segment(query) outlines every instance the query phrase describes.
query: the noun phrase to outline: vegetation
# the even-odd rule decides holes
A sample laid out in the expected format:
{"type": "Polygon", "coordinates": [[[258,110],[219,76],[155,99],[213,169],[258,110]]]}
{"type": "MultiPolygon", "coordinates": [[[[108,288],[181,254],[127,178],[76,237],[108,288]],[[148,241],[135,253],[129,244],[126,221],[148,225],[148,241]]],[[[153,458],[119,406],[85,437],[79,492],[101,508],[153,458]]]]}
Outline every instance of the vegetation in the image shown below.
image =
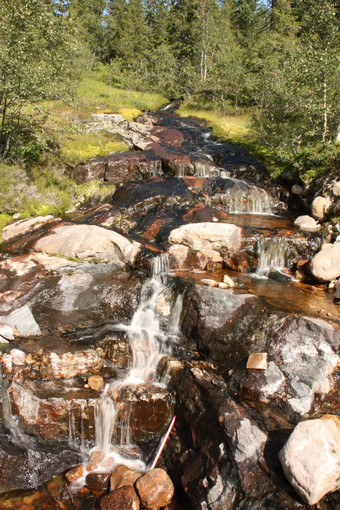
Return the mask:
{"type": "Polygon", "coordinates": [[[0,213],[7,214],[19,211],[23,214],[39,214],[43,211],[60,213],[88,195],[65,176],[65,169],[94,156],[125,149],[121,141],[108,133],[88,134],[83,126],[91,113],[120,113],[131,120],[145,110],[156,109],[170,98],[185,100],[179,112],[207,118],[218,138],[243,145],[267,161],[275,178],[288,168],[300,179],[309,182],[319,175],[334,170],[339,160],[339,145],[336,141],[339,127],[339,63],[340,47],[339,10],[335,0],[19,0],[0,0],[0,213]]]}

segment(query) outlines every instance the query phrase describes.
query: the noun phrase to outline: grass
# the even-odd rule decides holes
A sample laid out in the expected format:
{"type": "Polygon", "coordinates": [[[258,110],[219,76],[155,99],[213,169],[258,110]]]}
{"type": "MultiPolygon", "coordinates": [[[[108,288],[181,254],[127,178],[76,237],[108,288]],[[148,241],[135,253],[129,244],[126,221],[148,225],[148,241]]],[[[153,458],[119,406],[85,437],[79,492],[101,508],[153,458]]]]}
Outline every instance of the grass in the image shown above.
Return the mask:
{"type": "Polygon", "coordinates": [[[78,185],[65,174],[65,169],[85,162],[89,159],[98,156],[105,156],[112,152],[128,150],[128,146],[118,136],[105,131],[98,133],[86,133],[85,123],[93,113],[119,113],[130,122],[146,110],[155,110],[166,103],[169,99],[159,94],[125,90],[109,85],[107,71],[104,66],[100,65],[80,82],[76,96],[72,102],[67,103],[56,100],[43,102],[38,105],[27,107],[25,113],[38,122],[42,121],[44,139],[50,147],[50,152],[43,151],[41,158],[28,168],[21,164],[0,163],[0,230],[13,219],[13,213],[19,213],[21,218],[50,214],[61,216],[76,204],[103,200],[114,193],[115,187],[99,181],[78,185]]]}
{"type": "Polygon", "coordinates": [[[282,168],[279,164],[275,155],[268,147],[264,145],[251,129],[253,115],[253,111],[241,111],[236,114],[225,113],[214,110],[198,109],[185,102],[181,106],[176,113],[182,117],[189,116],[207,120],[208,125],[212,128],[214,136],[218,141],[241,146],[247,149],[251,154],[265,163],[269,171],[274,178],[282,172],[282,168]]]}

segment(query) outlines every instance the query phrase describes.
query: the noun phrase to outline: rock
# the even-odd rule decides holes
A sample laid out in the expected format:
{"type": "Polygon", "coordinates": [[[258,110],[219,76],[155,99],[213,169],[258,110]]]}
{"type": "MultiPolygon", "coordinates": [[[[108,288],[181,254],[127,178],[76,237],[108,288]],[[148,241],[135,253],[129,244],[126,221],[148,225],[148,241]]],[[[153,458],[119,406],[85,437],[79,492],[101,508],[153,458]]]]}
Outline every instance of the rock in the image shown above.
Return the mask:
{"type": "Polygon", "coordinates": [[[311,260],[309,266],[309,270],[312,276],[317,280],[323,282],[328,282],[334,280],[340,276],[340,242],[332,245],[328,245],[314,256],[311,260]]]}
{"type": "Polygon", "coordinates": [[[315,232],[321,228],[321,227],[315,220],[315,219],[307,215],[302,215],[304,216],[299,216],[294,222],[294,224],[302,230],[308,232],[315,232]]]}
{"type": "Polygon", "coordinates": [[[266,370],[260,371],[257,370],[253,371],[246,371],[246,373],[232,375],[234,380],[239,377],[241,380],[238,387],[238,393],[242,394],[243,398],[266,403],[272,401],[277,396],[282,398],[286,381],[286,379],[281,371],[274,362],[270,361],[266,370]]]}
{"type": "Polygon", "coordinates": [[[319,196],[313,200],[311,208],[312,210],[312,216],[317,220],[318,220],[322,221],[326,216],[329,211],[330,207],[332,203],[329,197],[325,197],[319,196]]]}
{"type": "Polygon", "coordinates": [[[335,290],[334,297],[335,301],[338,302],[340,301],[340,281],[338,281],[335,286],[335,290]]]}
{"type": "Polygon", "coordinates": [[[95,376],[90,376],[87,383],[90,388],[96,391],[100,391],[103,389],[104,385],[104,379],[100,376],[93,375],[95,376]]]}
{"type": "Polygon", "coordinates": [[[106,491],[108,489],[109,485],[110,477],[111,473],[89,473],[86,477],[86,482],[85,482],[87,487],[94,490],[106,491]]]}
{"type": "Polygon", "coordinates": [[[90,158],[84,165],[78,165],[76,168],[72,169],[71,174],[78,184],[89,182],[93,180],[100,180],[104,179],[105,171],[107,166],[107,162],[106,158],[100,157],[90,158]]]}
{"type": "Polygon", "coordinates": [[[41,335],[40,327],[35,320],[33,315],[28,305],[22,307],[13,311],[13,312],[6,316],[2,315],[0,317],[0,324],[6,325],[12,328],[16,336],[24,336],[24,337],[41,335]]]}
{"type": "Polygon", "coordinates": [[[189,251],[189,247],[182,245],[171,245],[168,252],[171,263],[171,267],[177,268],[180,269],[185,268],[185,264],[189,251]]]}
{"type": "Polygon", "coordinates": [[[247,363],[247,369],[257,369],[266,370],[268,366],[267,359],[267,353],[252,353],[251,355],[250,353],[247,363]]]}
{"type": "Polygon", "coordinates": [[[229,287],[233,287],[235,286],[235,282],[227,275],[225,274],[223,277],[223,283],[224,283],[229,287]]]}
{"type": "Polygon", "coordinates": [[[332,190],[335,197],[340,197],[340,181],[338,182],[336,182],[333,187],[333,190],[332,190]]]}
{"type": "Polygon", "coordinates": [[[340,417],[339,415],[331,414],[326,414],[320,417],[320,419],[326,420],[330,420],[334,421],[334,422],[339,430],[340,430],[340,417]]]}
{"type": "Polygon", "coordinates": [[[39,216],[34,218],[26,219],[21,220],[6,226],[2,231],[2,236],[5,241],[7,241],[17,236],[27,234],[25,233],[31,232],[36,230],[55,219],[51,214],[47,216],[39,216]]]}
{"type": "Polygon", "coordinates": [[[79,465],[74,467],[65,474],[65,479],[66,477],[67,481],[71,483],[85,476],[86,472],[86,466],[83,464],[79,465]]]}
{"type": "Polygon", "coordinates": [[[290,317],[285,319],[285,324],[268,341],[268,355],[276,364],[287,379],[285,390],[288,409],[302,416],[309,414],[316,396],[321,398],[331,391],[334,384],[333,373],[339,361],[338,351],[340,339],[340,332],[338,328],[322,320],[304,317],[296,318],[290,317]]]}
{"type": "Polygon", "coordinates": [[[70,260],[59,256],[51,256],[44,253],[32,253],[31,256],[33,261],[42,266],[46,270],[52,272],[57,271],[65,267],[73,267],[77,266],[80,262],[70,260]]]}
{"type": "Polygon", "coordinates": [[[286,476],[289,481],[305,502],[311,505],[316,504],[323,496],[340,488],[340,482],[339,478],[340,472],[340,432],[335,423],[331,420],[310,420],[298,424],[295,428],[292,434],[279,454],[280,460],[286,476]]]}
{"type": "Polygon", "coordinates": [[[264,450],[267,440],[267,436],[250,416],[237,404],[230,400],[221,406],[219,420],[230,441],[234,459],[237,465],[242,486],[245,491],[250,491],[254,483],[256,478],[261,478],[263,474],[262,470],[265,464],[264,459],[264,450]]]}
{"type": "Polygon", "coordinates": [[[66,352],[62,353],[56,352],[47,352],[36,360],[34,353],[31,357],[32,362],[36,362],[41,363],[40,368],[40,372],[44,377],[52,380],[55,379],[68,379],[90,372],[94,373],[98,371],[102,368],[103,362],[94,349],[87,349],[73,352],[66,352]]]}
{"type": "Polygon", "coordinates": [[[171,501],[174,494],[174,486],[169,476],[162,468],[154,468],[137,480],[136,485],[136,489],[143,505],[149,508],[157,508],[167,506],[171,501]]]}
{"type": "Polygon", "coordinates": [[[133,486],[138,478],[139,478],[143,475],[131,469],[124,465],[119,465],[112,474],[110,480],[110,490],[113,491],[124,486],[129,485],[133,486]]]}
{"type": "Polygon", "coordinates": [[[119,266],[124,261],[129,263],[133,263],[140,250],[140,243],[131,242],[121,235],[115,232],[93,225],[64,225],[54,229],[53,233],[40,239],[35,245],[35,249],[49,254],[58,254],[83,260],[114,260],[119,266]]]}
{"type": "Polygon", "coordinates": [[[201,284],[206,285],[210,287],[219,287],[219,282],[215,281],[217,280],[209,279],[202,279],[201,282],[201,284]]]}
{"type": "Polygon", "coordinates": [[[228,262],[235,256],[241,247],[241,228],[231,224],[208,222],[210,223],[195,223],[183,225],[171,232],[168,240],[171,245],[183,245],[189,248],[195,254],[203,270],[209,264],[220,264],[223,260],[228,262]]]}
{"type": "Polygon", "coordinates": [[[139,510],[140,506],[140,501],[134,489],[131,485],[127,485],[109,493],[100,500],[100,510],[139,510]]]}
{"type": "Polygon", "coordinates": [[[301,185],[294,184],[291,190],[294,195],[299,196],[303,195],[304,191],[304,190],[301,185]]]}
{"type": "Polygon", "coordinates": [[[107,165],[104,176],[104,179],[109,182],[116,183],[131,181],[136,182],[149,178],[153,176],[162,175],[162,166],[160,158],[150,153],[144,152],[124,152],[113,154],[107,157],[107,165]]]}

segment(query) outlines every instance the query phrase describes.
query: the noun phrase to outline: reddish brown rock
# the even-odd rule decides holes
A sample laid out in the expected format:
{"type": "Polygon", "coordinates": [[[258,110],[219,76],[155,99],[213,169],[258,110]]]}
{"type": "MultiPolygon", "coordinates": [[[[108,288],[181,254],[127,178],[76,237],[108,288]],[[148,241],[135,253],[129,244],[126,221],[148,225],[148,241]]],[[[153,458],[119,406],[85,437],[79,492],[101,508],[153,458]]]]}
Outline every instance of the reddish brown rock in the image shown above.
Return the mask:
{"type": "Polygon", "coordinates": [[[156,508],[163,507],[171,503],[174,493],[174,487],[170,478],[163,469],[156,468],[151,470],[136,481],[136,488],[143,505],[149,508],[155,507],[156,508]]]}
{"type": "Polygon", "coordinates": [[[100,502],[100,510],[139,510],[140,506],[140,502],[138,497],[135,491],[132,486],[124,486],[110,493],[102,498],[100,502]]]}
{"type": "Polygon", "coordinates": [[[86,477],[86,486],[91,489],[103,491],[108,489],[110,478],[110,473],[89,473],[86,477]]]}
{"type": "Polygon", "coordinates": [[[119,465],[116,469],[112,474],[110,480],[110,490],[113,491],[126,485],[134,485],[135,481],[140,478],[141,474],[129,468],[125,465],[119,465]]]}
{"type": "Polygon", "coordinates": [[[86,468],[84,464],[83,464],[76,466],[70,470],[65,474],[65,477],[69,483],[73,482],[84,476],[86,472],[86,468]]]}
{"type": "Polygon", "coordinates": [[[125,182],[130,180],[136,182],[152,176],[158,175],[162,173],[161,159],[155,155],[143,152],[144,153],[134,152],[126,152],[120,153],[121,152],[110,155],[107,159],[107,164],[105,172],[104,179],[109,182],[116,183],[125,182]]]}

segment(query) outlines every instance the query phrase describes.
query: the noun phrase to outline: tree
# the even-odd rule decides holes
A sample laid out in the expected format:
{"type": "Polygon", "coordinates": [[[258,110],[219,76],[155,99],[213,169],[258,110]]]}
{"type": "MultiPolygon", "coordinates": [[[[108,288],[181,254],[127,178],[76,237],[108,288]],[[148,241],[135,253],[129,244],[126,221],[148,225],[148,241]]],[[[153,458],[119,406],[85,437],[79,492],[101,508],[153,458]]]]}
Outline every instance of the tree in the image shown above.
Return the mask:
{"type": "Polygon", "coordinates": [[[10,0],[0,0],[0,158],[7,158],[14,149],[13,141],[20,133],[29,132],[29,107],[38,102],[48,98],[63,97],[70,93],[78,68],[77,64],[80,54],[79,48],[74,38],[75,34],[68,20],[63,16],[56,16],[51,2],[47,0],[18,0],[14,3],[10,0]]]}
{"type": "Polygon", "coordinates": [[[90,50],[96,57],[101,58],[104,56],[104,31],[103,20],[104,12],[107,3],[106,0],[69,0],[68,4],[68,13],[74,23],[79,24],[83,31],[84,40],[90,50]]]}

